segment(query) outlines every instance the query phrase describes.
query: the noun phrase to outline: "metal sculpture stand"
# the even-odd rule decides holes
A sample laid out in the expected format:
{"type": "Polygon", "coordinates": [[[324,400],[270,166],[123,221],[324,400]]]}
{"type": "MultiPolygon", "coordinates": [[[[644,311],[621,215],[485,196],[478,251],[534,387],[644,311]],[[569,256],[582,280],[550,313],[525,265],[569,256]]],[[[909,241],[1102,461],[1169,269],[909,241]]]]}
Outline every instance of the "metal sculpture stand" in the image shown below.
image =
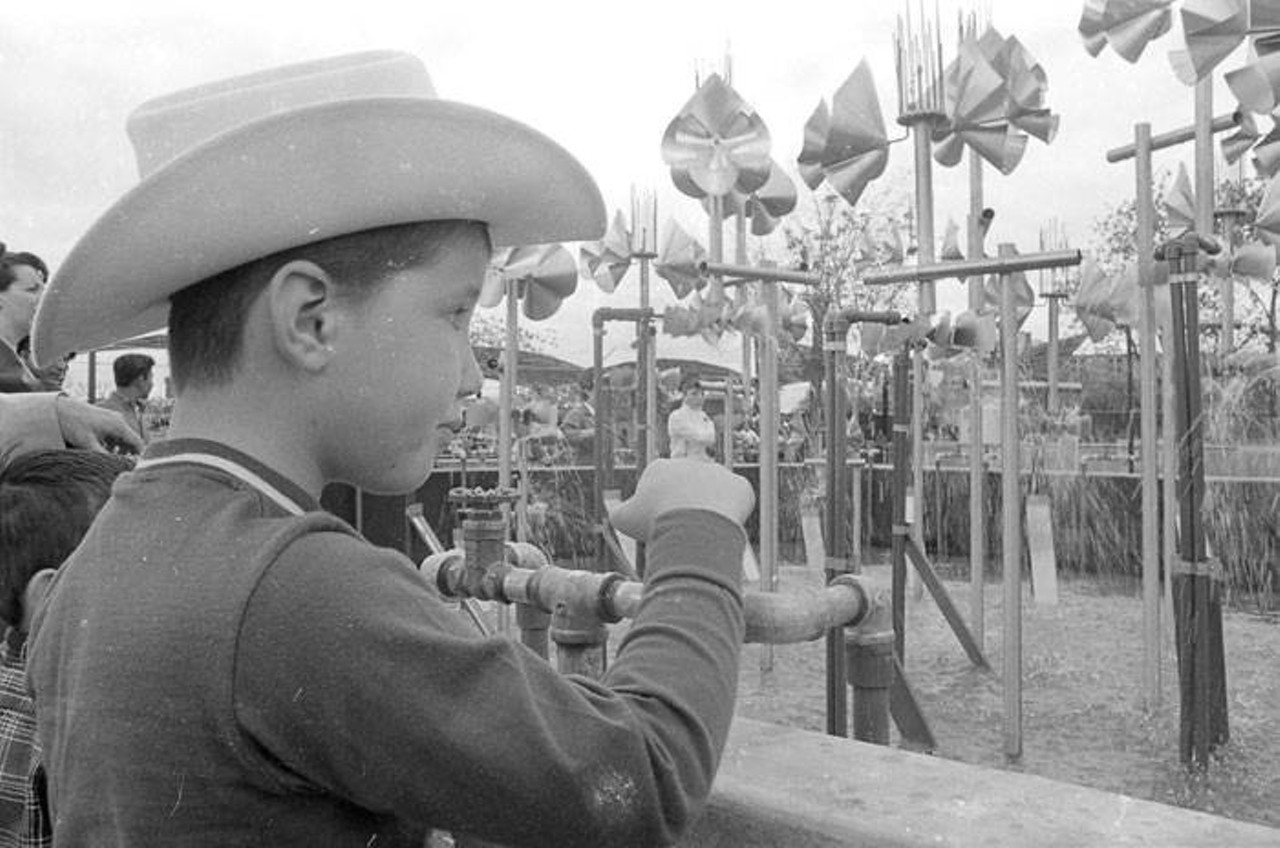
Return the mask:
{"type": "MultiPolygon", "coordinates": [[[[1018,256],[1008,244],[1001,245],[999,258],[944,263],[869,273],[863,279],[868,286],[993,274],[998,275],[1001,289],[1001,327],[1003,366],[1002,395],[1002,557],[1004,593],[1003,664],[1005,699],[1004,745],[1007,759],[1014,761],[1021,757],[1021,670],[1022,521],[1017,410],[1016,323],[1012,279],[1017,272],[1078,265],[1082,258],[1078,250],[1018,256]]],[[[986,660],[950,601],[924,555],[905,522],[905,498],[908,424],[901,407],[896,413],[894,433],[895,465],[894,548],[893,552],[895,629],[899,631],[899,662],[903,646],[900,623],[904,620],[906,561],[909,557],[976,666],[987,668],[986,660]]],[[[906,406],[908,353],[904,350],[896,361],[895,380],[899,407],[906,406]]]]}
{"type": "MultiPolygon", "coordinates": [[[[611,406],[603,390],[603,341],[606,322],[630,322],[636,324],[637,336],[647,342],[656,313],[652,308],[641,308],[599,308],[592,314],[593,342],[593,406],[595,410],[595,423],[593,493],[590,519],[597,538],[597,561],[601,570],[606,570],[605,564],[610,558],[625,570],[631,567],[608,521],[605,506],[605,493],[613,474],[613,429],[605,424],[612,420],[611,406]]],[[[637,545],[635,567],[642,575],[644,564],[643,545],[637,545]]],[[[642,458],[645,463],[653,459],[647,455],[642,458]]]]}
{"type": "MultiPolygon", "coordinates": [[[[1155,338],[1158,330],[1154,302],[1154,265],[1155,211],[1153,201],[1152,152],[1194,141],[1203,147],[1206,130],[1209,136],[1239,127],[1242,113],[1236,112],[1210,119],[1198,113],[1196,124],[1154,136],[1148,123],[1135,124],[1134,143],[1107,151],[1106,160],[1114,164],[1133,158],[1135,165],[1136,242],[1141,296],[1140,329],[1142,466],[1141,471],[1143,530],[1142,561],[1144,608],[1144,698],[1149,709],[1157,706],[1161,701],[1159,572],[1161,559],[1165,566],[1166,591],[1172,593],[1172,581],[1167,577],[1177,569],[1178,518],[1173,506],[1177,498],[1178,450],[1175,438],[1174,357],[1167,354],[1161,358],[1160,383],[1165,386],[1161,410],[1157,410],[1157,388],[1155,338]],[[1163,421],[1159,470],[1155,461],[1157,416],[1163,421]],[[1157,520],[1161,498],[1165,505],[1159,526],[1157,520]]],[[[1197,100],[1197,113],[1206,110],[1203,96],[1197,100]]],[[[1172,595],[1166,597],[1166,604],[1173,607],[1172,595]]]]}
{"type": "Polygon", "coordinates": [[[1180,560],[1172,573],[1181,703],[1180,759],[1201,768],[1208,767],[1211,752],[1229,739],[1221,603],[1223,579],[1221,564],[1208,557],[1201,515],[1204,497],[1203,430],[1197,289],[1199,276],[1195,261],[1201,251],[1217,252],[1217,246],[1192,232],[1159,248],[1156,259],[1168,261],[1174,331],[1172,345],[1174,358],[1176,423],[1179,449],[1179,510],[1181,523],[1180,560]]]}
{"type": "MultiPolygon", "coordinates": [[[[905,623],[899,613],[900,583],[895,573],[892,608],[885,622],[870,635],[868,627],[852,641],[837,629],[827,633],[827,733],[843,737],[848,725],[845,695],[846,677],[855,688],[854,725],[860,725],[859,712],[868,707],[858,704],[857,691],[868,690],[866,697],[884,698],[904,740],[913,747],[927,751],[936,750],[936,741],[907,681],[901,662],[901,639],[905,623]]],[[[860,556],[849,557],[843,528],[846,506],[847,436],[845,430],[844,393],[839,388],[837,363],[846,350],[846,339],[850,326],[855,323],[900,324],[904,319],[899,313],[842,310],[830,313],[825,317],[823,353],[827,390],[826,407],[827,429],[825,538],[826,554],[825,571],[828,584],[861,570],[860,556]]],[[[898,510],[905,510],[905,477],[896,472],[909,466],[906,457],[895,454],[894,508],[895,512],[894,547],[900,543],[895,529],[899,523],[898,510]]],[[[860,510],[854,506],[854,533],[860,533],[860,510]]],[[[899,397],[898,411],[909,409],[909,405],[899,397]]],[[[882,732],[887,740],[887,723],[882,732]]]]}

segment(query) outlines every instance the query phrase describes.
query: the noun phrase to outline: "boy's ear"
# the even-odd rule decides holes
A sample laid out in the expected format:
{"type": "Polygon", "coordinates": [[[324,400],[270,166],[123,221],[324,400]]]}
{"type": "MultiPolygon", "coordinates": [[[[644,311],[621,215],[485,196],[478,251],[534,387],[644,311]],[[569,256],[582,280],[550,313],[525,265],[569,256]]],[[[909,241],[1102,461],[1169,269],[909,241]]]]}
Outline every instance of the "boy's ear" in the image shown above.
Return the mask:
{"type": "Polygon", "coordinates": [[[20,626],[20,632],[29,632],[31,623],[39,609],[43,604],[56,573],[55,569],[42,569],[34,574],[29,580],[23,592],[22,620],[20,626]]]}
{"type": "Polygon", "coordinates": [[[305,370],[319,371],[326,365],[333,353],[332,339],[335,328],[336,287],[334,281],[323,268],[308,260],[293,260],[279,267],[267,285],[266,301],[271,323],[272,341],[282,357],[305,370]]]}

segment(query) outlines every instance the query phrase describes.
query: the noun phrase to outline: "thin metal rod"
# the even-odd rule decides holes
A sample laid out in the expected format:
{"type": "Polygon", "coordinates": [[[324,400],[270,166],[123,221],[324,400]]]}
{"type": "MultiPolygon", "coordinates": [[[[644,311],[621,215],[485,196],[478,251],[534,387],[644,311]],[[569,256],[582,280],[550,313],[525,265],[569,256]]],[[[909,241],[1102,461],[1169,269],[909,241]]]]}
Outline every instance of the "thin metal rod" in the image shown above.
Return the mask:
{"type": "Polygon", "coordinates": [[[1056,417],[1060,410],[1059,385],[1059,317],[1062,298],[1055,295],[1048,298],[1048,354],[1047,358],[1048,394],[1048,411],[1050,415],[1056,417]]]}
{"type": "Polygon", "coordinates": [[[759,268],[743,265],[732,265],[717,261],[700,261],[697,267],[700,274],[716,274],[748,280],[771,280],[779,282],[788,282],[809,285],[821,285],[822,277],[815,273],[777,268],[759,268]]]}
{"type": "Polygon", "coordinates": [[[895,655],[900,662],[905,662],[905,598],[907,530],[906,521],[906,498],[909,457],[910,412],[909,373],[911,366],[911,354],[905,348],[894,357],[893,380],[893,423],[892,446],[893,453],[892,488],[891,597],[895,655]]]}
{"type": "MultiPolygon", "coordinates": [[[[656,345],[652,327],[646,325],[640,329],[650,339],[646,349],[646,358],[643,366],[648,373],[649,377],[645,384],[645,456],[649,462],[657,458],[657,388],[656,345]]],[[[650,310],[650,259],[643,255],[640,259],[640,305],[642,309],[650,310]]]]}
{"type": "MultiPolygon", "coordinates": [[[[1151,151],[1153,152],[1192,141],[1196,134],[1196,124],[1151,137],[1151,151]]],[[[1243,117],[1242,112],[1238,111],[1213,119],[1209,126],[1211,133],[1214,134],[1232,129],[1239,125],[1243,117]]],[[[1136,153],[1135,145],[1129,144],[1111,150],[1106,153],[1106,162],[1117,163],[1135,157],[1136,153]]]]}
{"type": "Polygon", "coordinates": [[[977,259],[931,264],[923,264],[907,268],[870,271],[863,276],[862,283],[866,285],[879,285],[912,282],[922,279],[963,278],[972,276],[993,274],[1002,275],[1047,268],[1078,266],[1082,260],[1081,250],[1068,250],[977,259]]]}
{"type": "Polygon", "coordinates": [[[593,531],[597,534],[595,546],[597,569],[603,570],[609,554],[604,528],[605,454],[608,447],[608,426],[603,407],[604,394],[603,389],[604,376],[603,357],[604,322],[597,309],[593,322],[593,368],[592,401],[596,430],[593,442],[593,459],[594,467],[590,518],[593,531]]]}
{"type": "MultiPolygon", "coordinates": [[[[759,422],[760,508],[759,517],[761,591],[772,592],[778,591],[779,530],[778,519],[779,490],[778,457],[777,449],[779,425],[778,352],[777,330],[779,322],[778,307],[778,285],[773,281],[764,281],[761,287],[761,296],[764,301],[766,316],[766,334],[758,341],[760,378],[758,388],[759,408],[759,422]]],[[[773,658],[771,650],[762,652],[771,670],[773,658]]]]}
{"type": "MultiPolygon", "coordinates": [[[[973,353],[970,371],[970,442],[968,462],[969,476],[969,557],[970,579],[970,623],[975,641],[980,648],[985,648],[985,564],[986,560],[985,467],[983,423],[982,363],[980,354],[973,353]]],[[[970,212],[968,222],[968,255],[976,260],[983,252],[983,223],[984,209],[982,160],[975,150],[970,149],[970,212]]],[[[983,309],[985,298],[982,274],[973,274],[968,279],[968,308],[976,313],[983,309]]]]}
{"type": "MultiPolygon", "coordinates": [[[[500,385],[500,406],[498,460],[498,483],[500,487],[512,487],[512,453],[516,443],[513,418],[515,391],[518,384],[518,369],[519,349],[518,338],[519,304],[521,281],[508,278],[505,298],[506,314],[504,362],[500,385]]],[[[511,621],[508,611],[499,609],[497,617],[497,630],[505,634],[511,630],[511,621]]],[[[511,527],[512,508],[510,504],[501,504],[501,511],[511,527]]]]}
{"type": "MultiPolygon", "coordinates": [[[[933,121],[921,120],[912,123],[911,128],[914,144],[917,241],[917,254],[920,266],[928,266],[934,263],[934,208],[932,179],[933,121]]],[[[923,315],[932,315],[936,310],[936,288],[932,277],[917,277],[918,289],[918,312],[923,315]]]]}
{"type": "Polygon", "coordinates": [[[1149,710],[1157,709],[1161,700],[1159,580],[1159,527],[1157,422],[1154,273],[1154,240],[1155,218],[1149,124],[1141,122],[1135,126],[1136,205],[1138,270],[1141,301],[1139,329],[1140,357],[1140,406],[1142,494],[1142,579],[1144,653],[1143,674],[1145,707],[1149,710]]]}
{"type": "MultiPolygon", "coordinates": [[[[846,554],[844,522],[846,516],[845,495],[845,442],[840,431],[844,416],[844,396],[839,386],[839,362],[846,350],[845,331],[848,327],[840,320],[827,319],[824,323],[824,381],[827,388],[826,407],[826,513],[825,518],[827,563],[824,570],[828,584],[843,573],[843,561],[846,554]]],[[[826,635],[827,734],[835,736],[848,736],[848,726],[845,636],[841,630],[832,628],[826,635]]]]}
{"type": "MultiPolygon", "coordinates": [[[[1020,453],[1018,424],[1017,330],[1014,286],[1002,279],[1000,307],[1000,328],[1003,366],[1001,420],[1002,488],[1003,531],[1002,535],[1003,609],[1004,751],[1007,760],[1014,762],[1022,756],[1022,559],[1020,453]]],[[[1000,255],[1008,255],[1015,248],[1010,244],[1001,244],[1000,255]]]]}

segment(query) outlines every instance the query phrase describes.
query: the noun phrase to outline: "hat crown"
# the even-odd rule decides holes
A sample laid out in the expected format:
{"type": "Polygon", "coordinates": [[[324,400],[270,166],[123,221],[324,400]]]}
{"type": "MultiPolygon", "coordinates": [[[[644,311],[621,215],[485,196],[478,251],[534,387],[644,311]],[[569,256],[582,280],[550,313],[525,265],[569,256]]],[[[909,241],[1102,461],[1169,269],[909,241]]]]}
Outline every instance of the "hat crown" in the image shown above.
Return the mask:
{"type": "Polygon", "coordinates": [[[288,65],[189,88],[145,102],[130,115],[125,128],[134,147],[140,178],[146,177],[181,155],[216,137],[273,115],[343,100],[384,96],[433,98],[437,96],[425,66],[416,56],[396,51],[371,51],[288,65]]]}

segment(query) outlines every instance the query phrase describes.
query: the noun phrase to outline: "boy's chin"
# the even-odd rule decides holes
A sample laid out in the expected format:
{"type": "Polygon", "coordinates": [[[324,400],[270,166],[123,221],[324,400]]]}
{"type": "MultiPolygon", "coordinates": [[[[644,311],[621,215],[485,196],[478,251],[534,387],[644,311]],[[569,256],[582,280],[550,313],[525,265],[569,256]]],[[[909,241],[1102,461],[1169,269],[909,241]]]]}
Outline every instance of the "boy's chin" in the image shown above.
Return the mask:
{"type": "Polygon", "coordinates": [[[408,495],[416,492],[426,481],[432,470],[434,458],[434,451],[399,464],[395,468],[373,479],[368,479],[358,484],[359,488],[370,494],[386,496],[408,495]]]}

